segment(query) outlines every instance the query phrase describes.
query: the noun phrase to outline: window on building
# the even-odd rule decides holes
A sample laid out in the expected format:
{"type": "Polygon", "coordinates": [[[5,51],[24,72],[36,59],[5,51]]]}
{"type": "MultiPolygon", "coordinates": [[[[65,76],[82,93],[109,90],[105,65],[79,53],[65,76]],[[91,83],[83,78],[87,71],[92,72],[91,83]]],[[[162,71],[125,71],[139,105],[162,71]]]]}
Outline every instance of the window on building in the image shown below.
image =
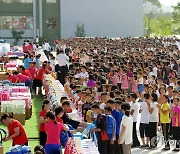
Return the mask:
{"type": "Polygon", "coordinates": [[[56,3],[56,0],[46,0],[47,3],[56,3]]]}
{"type": "Polygon", "coordinates": [[[32,0],[0,0],[0,3],[32,3],[34,1],[32,0]]]}
{"type": "Polygon", "coordinates": [[[0,16],[0,29],[33,29],[33,18],[29,16],[0,16]]]}

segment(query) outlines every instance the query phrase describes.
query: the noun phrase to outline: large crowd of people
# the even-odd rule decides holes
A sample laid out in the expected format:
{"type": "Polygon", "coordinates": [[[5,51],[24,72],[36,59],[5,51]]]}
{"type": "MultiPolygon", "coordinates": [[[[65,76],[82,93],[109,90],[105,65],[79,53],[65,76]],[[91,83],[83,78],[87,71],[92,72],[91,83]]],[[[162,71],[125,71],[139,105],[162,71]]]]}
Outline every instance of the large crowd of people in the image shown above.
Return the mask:
{"type": "MultiPolygon", "coordinates": [[[[88,123],[92,123],[97,126],[89,132],[96,134],[99,154],[131,154],[131,148],[145,148],[150,150],[154,150],[158,148],[157,133],[162,133],[164,138],[164,147],[162,150],[170,150],[170,140],[175,140],[176,144],[173,151],[180,151],[180,81],[180,41],[176,38],[130,38],[109,39],[111,38],[73,38],[65,40],[55,41],[56,53],[52,54],[50,45],[46,40],[43,44],[43,50],[49,61],[40,62],[40,55],[36,54],[36,50],[27,50],[24,60],[24,66],[19,66],[18,72],[12,74],[6,73],[6,79],[13,83],[22,82],[31,89],[34,96],[36,93],[36,88],[39,87],[38,94],[41,95],[43,83],[42,82],[44,74],[56,73],[57,80],[59,80],[64,87],[67,96],[61,98],[61,104],[55,108],[55,111],[51,112],[51,105],[49,101],[45,100],[42,105],[42,110],[40,113],[40,144],[45,147],[45,151],[49,154],[53,151],[59,151],[60,139],[57,134],[64,130],[71,131],[63,124],[70,124],[75,130],[79,127],[86,127],[88,123]],[[79,115],[83,117],[83,122],[70,119],[67,113],[71,111],[71,106],[77,110],[79,115]],[[107,131],[107,117],[111,116],[115,122],[115,131],[109,135],[107,131]],[[137,125],[139,126],[140,139],[137,134],[137,125]]],[[[27,41],[24,45],[27,45],[27,41]]]]}

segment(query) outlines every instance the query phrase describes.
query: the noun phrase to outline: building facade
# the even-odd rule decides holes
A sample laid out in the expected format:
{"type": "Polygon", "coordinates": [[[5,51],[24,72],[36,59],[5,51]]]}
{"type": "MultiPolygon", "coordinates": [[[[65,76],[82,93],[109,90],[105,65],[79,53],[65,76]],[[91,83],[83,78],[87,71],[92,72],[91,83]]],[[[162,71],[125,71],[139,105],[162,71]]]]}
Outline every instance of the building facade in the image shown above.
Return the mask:
{"type": "Polygon", "coordinates": [[[106,37],[123,37],[134,36],[138,37],[143,35],[143,0],[77,0],[0,0],[0,37],[5,39],[12,44],[13,40],[12,33],[11,35],[12,30],[20,31],[20,30],[24,31],[23,38],[24,39],[34,40],[37,35],[44,39],[48,39],[52,43],[55,38],[64,38],[75,37],[75,33],[77,24],[81,25],[84,24],[85,33],[87,37],[93,36],[106,37]]]}

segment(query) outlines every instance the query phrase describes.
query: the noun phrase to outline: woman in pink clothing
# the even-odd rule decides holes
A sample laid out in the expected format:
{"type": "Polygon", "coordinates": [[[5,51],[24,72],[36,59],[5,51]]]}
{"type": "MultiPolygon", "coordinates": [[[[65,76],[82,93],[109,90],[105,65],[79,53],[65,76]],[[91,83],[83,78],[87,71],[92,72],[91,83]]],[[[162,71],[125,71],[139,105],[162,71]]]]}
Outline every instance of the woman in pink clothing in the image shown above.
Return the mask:
{"type": "Polygon", "coordinates": [[[172,115],[172,131],[173,137],[176,141],[176,147],[173,151],[179,152],[180,150],[180,132],[179,134],[180,130],[180,106],[179,102],[180,104],[179,98],[174,98],[173,100],[172,115]]]}
{"type": "Polygon", "coordinates": [[[124,94],[126,94],[128,87],[128,81],[127,70],[125,69],[123,69],[123,70],[122,74],[123,72],[122,78],[122,82],[121,89],[123,90],[124,94]]]}
{"type": "Polygon", "coordinates": [[[51,112],[47,112],[46,117],[48,122],[44,124],[44,129],[47,135],[47,139],[45,147],[46,154],[60,154],[60,135],[61,131],[67,130],[65,131],[70,131],[69,129],[65,127],[62,123],[57,123],[55,120],[55,115],[51,112]]]}
{"type": "Polygon", "coordinates": [[[133,93],[137,93],[138,91],[138,85],[137,76],[133,76],[135,77],[132,77],[132,91],[133,93]]]}
{"type": "Polygon", "coordinates": [[[119,82],[119,77],[118,70],[116,70],[115,69],[114,74],[112,77],[112,81],[114,85],[117,85],[119,82]]]}
{"type": "Polygon", "coordinates": [[[21,74],[22,73],[18,73],[16,70],[13,74],[13,75],[16,79],[16,82],[15,83],[21,82],[19,83],[25,83],[25,86],[30,86],[31,85],[31,81],[29,77],[21,74]]]}

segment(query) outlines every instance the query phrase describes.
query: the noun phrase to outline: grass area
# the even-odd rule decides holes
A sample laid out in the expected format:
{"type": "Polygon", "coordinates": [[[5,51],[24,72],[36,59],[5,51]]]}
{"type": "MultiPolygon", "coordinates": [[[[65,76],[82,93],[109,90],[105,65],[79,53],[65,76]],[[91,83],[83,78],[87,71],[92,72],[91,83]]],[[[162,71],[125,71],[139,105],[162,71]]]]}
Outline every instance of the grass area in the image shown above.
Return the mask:
{"type": "MultiPolygon", "coordinates": [[[[43,99],[44,98],[36,96],[38,97],[35,97],[32,101],[32,115],[31,119],[25,121],[27,122],[25,123],[24,127],[27,134],[28,138],[38,138],[39,136],[38,129],[39,131],[39,112],[41,111],[41,107],[43,100],[43,99]]],[[[8,151],[9,147],[11,147],[12,143],[12,140],[11,140],[9,141],[8,141],[4,143],[3,144],[4,149],[4,153],[8,151]]],[[[31,146],[33,151],[35,146],[39,144],[39,141],[37,140],[29,140],[29,146],[31,146]]],[[[1,124],[0,123],[0,128],[2,128],[6,130],[7,130],[6,126],[1,124]]]]}

